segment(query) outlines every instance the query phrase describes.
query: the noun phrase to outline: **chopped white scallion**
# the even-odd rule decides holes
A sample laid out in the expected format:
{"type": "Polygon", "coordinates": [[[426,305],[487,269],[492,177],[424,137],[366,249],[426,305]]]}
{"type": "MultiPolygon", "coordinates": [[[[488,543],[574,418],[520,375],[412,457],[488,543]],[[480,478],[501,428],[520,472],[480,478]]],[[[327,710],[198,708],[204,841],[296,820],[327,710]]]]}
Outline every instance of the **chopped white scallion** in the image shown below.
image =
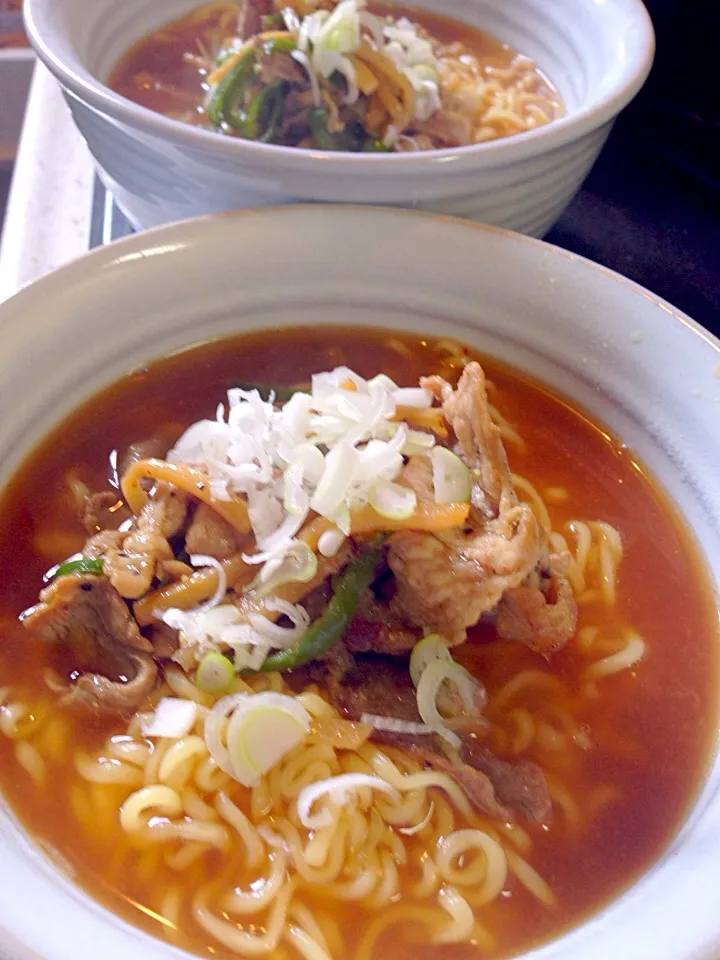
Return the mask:
{"type": "Polygon", "coordinates": [[[325,468],[321,479],[310,502],[311,508],[322,515],[332,517],[343,504],[358,466],[358,453],[356,449],[346,442],[341,441],[325,456],[325,468]]]}
{"type": "Polygon", "coordinates": [[[368,381],[367,380],[368,388],[373,387],[379,388],[392,394],[398,389],[397,385],[387,374],[379,373],[368,381]]]}
{"type": "Polygon", "coordinates": [[[469,502],[472,488],[472,476],[470,470],[458,456],[445,447],[435,446],[430,454],[432,466],[433,483],[436,501],[442,503],[452,503],[469,502]]]}
{"type": "MultiPolygon", "coordinates": [[[[333,370],[313,375],[309,392],[298,391],[280,408],[262,399],[257,390],[230,389],[226,405],[219,405],[216,419],[199,421],[188,428],[167,456],[171,462],[187,464],[207,474],[213,496],[227,500],[238,496],[246,498],[249,519],[256,544],[255,552],[243,555],[246,562],[261,567],[254,586],[267,594],[267,583],[279,584],[285,576],[301,579],[298,568],[311,573],[310,561],[284,563],[297,549],[297,536],[312,510],[339,528],[322,539],[321,556],[332,556],[351,532],[351,511],[368,503],[371,496],[392,513],[406,514],[413,494],[394,488],[403,466],[403,456],[431,454],[435,441],[431,433],[408,429],[407,424],[394,421],[398,402],[426,406],[430,395],[422,388],[401,388],[383,373],[367,381],[345,366],[333,370]],[[373,490],[379,480],[391,485],[373,490]]],[[[202,610],[221,604],[226,588],[223,580],[213,598],[195,611],[167,611],[161,615],[165,622],[179,630],[202,610]]],[[[319,15],[316,26],[319,31],[330,15],[325,10],[304,19],[303,25],[319,15]]],[[[213,562],[221,576],[220,564],[213,562]]]]}
{"type": "Polygon", "coordinates": [[[318,550],[323,557],[330,558],[335,556],[345,541],[346,535],[338,528],[332,528],[323,532],[319,538],[318,543],[318,550]]]}
{"type": "Polygon", "coordinates": [[[188,735],[193,728],[197,719],[197,704],[193,701],[181,698],[169,697],[164,697],[157,704],[154,711],[142,725],[141,729],[143,737],[157,738],[180,739],[188,735]]]}
{"type": "Polygon", "coordinates": [[[412,516],[417,506],[417,495],[412,489],[393,482],[380,480],[370,488],[368,500],[377,513],[386,518],[396,520],[406,519],[412,516]]]}
{"type": "Polygon", "coordinates": [[[303,488],[304,470],[302,462],[296,460],[286,468],[283,478],[284,484],[284,496],[283,505],[287,513],[297,515],[306,514],[309,506],[309,497],[303,488]]]}
{"type": "Polygon", "coordinates": [[[293,582],[307,583],[315,577],[318,569],[318,562],[316,554],[305,542],[297,540],[293,543],[285,555],[272,570],[267,563],[262,569],[252,586],[258,596],[262,597],[268,595],[282,585],[293,582]]]}
{"type": "Polygon", "coordinates": [[[291,33],[297,33],[300,29],[301,23],[299,18],[293,8],[289,6],[287,6],[282,9],[282,17],[287,30],[291,33]]]}
{"type": "Polygon", "coordinates": [[[317,108],[322,104],[321,95],[318,77],[315,68],[306,52],[296,49],[291,52],[290,56],[304,68],[307,73],[314,104],[317,108]]]}
{"type": "Polygon", "coordinates": [[[368,713],[363,713],[360,718],[360,722],[371,726],[376,730],[394,733],[412,735],[426,735],[436,733],[435,729],[423,723],[402,720],[398,718],[390,717],[368,713]]]}
{"type": "Polygon", "coordinates": [[[418,34],[416,25],[405,18],[401,18],[393,24],[386,24],[383,29],[385,44],[382,51],[409,80],[415,92],[415,117],[422,121],[428,120],[442,105],[439,90],[439,63],[434,55],[431,43],[425,38],[418,34]]]}
{"type": "Polygon", "coordinates": [[[296,803],[298,816],[302,824],[308,829],[317,830],[332,823],[333,815],[327,807],[315,813],[310,813],[313,807],[322,797],[327,797],[331,805],[338,807],[345,805],[353,792],[366,787],[386,794],[397,802],[401,798],[398,790],[386,781],[378,777],[359,773],[346,773],[310,784],[300,791],[296,803]]]}
{"type": "Polygon", "coordinates": [[[401,453],[407,456],[429,454],[435,445],[435,438],[432,433],[416,430],[407,430],[405,440],[401,453]]]}
{"type": "Polygon", "coordinates": [[[278,612],[287,617],[292,623],[292,627],[281,627],[260,613],[248,613],[248,623],[264,641],[274,648],[283,649],[291,645],[302,637],[310,625],[310,618],[306,610],[300,604],[296,605],[277,597],[271,597],[265,601],[265,608],[270,612],[278,612]]]}
{"type": "Polygon", "coordinates": [[[420,387],[415,388],[397,388],[393,393],[393,398],[397,405],[422,409],[431,407],[433,398],[430,392],[420,387]]]}
{"type": "Polygon", "coordinates": [[[190,556],[190,562],[195,567],[211,567],[216,570],[218,577],[218,582],[211,598],[189,611],[182,610],[177,608],[171,608],[161,611],[153,611],[153,616],[162,621],[168,626],[181,632],[192,629],[199,619],[219,606],[227,591],[227,577],[222,563],[215,558],[208,555],[195,554],[190,556]]]}

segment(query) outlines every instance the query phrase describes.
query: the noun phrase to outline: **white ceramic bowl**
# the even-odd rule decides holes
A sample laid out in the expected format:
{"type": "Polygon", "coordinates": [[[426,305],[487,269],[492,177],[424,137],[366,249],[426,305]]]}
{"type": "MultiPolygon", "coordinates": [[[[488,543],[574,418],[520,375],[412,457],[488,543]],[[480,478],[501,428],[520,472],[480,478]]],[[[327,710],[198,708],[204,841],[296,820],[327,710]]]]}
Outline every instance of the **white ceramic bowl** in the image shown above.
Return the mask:
{"type": "Polygon", "coordinates": [[[652,26],[641,0],[456,0],[418,0],[417,5],[432,7],[485,29],[533,58],[557,86],[567,107],[567,116],[547,126],[508,139],[458,149],[399,155],[343,155],[278,147],[223,137],[159,116],[113,93],[103,83],[119,57],[142,35],[197,6],[200,0],[26,0],[26,18],[32,44],[65,89],[75,119],[97,162],[100,174],[133,224],[145,228],[176,219],[231,209],[297,201],[372,203],[419,208],[483,221],[540,236],[555,222],[588,173],[607,136],[614,118],[639,90],[648,73],[654,50],[652,26]]]}
{"type": "MultiPolygon", "coordinates": [[[[717,583],[720,578],[720,504],[716,472],[720,456],[720,343],[683,315],[637,286],[589,262],[542,243],[469,223],[387,209],[289,206],[196,220],[143,234],[102,249],[58,271],[0,305],[3,350],[0,356],[0,482],[4,482],[21,458],[52,425],[94,391],[138,364],[198,340],[253,328],[293,324],[377,324],[461,338],[528,371],[560,389],[607,424],[633,448],[664,484],[693,528],[717,583]]],[[[669,850],[635,886],[581,928],[530,955],[537,960],[714,960],[720,956],[720,913],[716,902],[720,857],[720,763],[717,759],[698,803],[669,850]]],[[[33,847],[0,803],[0,952],[5,960],[98,960],[170,960],[179,953],[111,916],[72,885],[33,847]]]]}

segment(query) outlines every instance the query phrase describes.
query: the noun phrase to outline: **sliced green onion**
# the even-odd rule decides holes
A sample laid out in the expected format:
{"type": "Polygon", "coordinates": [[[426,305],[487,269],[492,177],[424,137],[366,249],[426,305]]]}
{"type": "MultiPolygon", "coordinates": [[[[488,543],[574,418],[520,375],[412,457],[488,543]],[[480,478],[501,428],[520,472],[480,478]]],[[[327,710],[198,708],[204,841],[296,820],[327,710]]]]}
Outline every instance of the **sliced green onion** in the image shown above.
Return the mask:
{"type": "Polygon", "coordinates": [[[435,437],[432,433],[419,430],[408,429],[406,433],[406,438],[401,452],[405,455],[409,456],[419,454],[428,454],[435,446],[436,441],[435,437]]]}
{"type": "Polygon", "coordinates": [[[412,489],[390,481],[380,480],[370,488],[368,498],[370,505],[382,516],[389,519],[400,520],[410,517],[414,512],[417,505],[417,495],[412,489]]]}
{"type": "Polygon", "coordinates": [[[442,503],[458,503],[470,501],[472,485],[472,475],[469,469],[458,456],[445,447],[435,446],[430,454],[432,464],[433,482],[436,501],[442,503]]]}
{"type": "Polygon", "coordinates": [[[405,429],[405,441],[400,452],[404,455],[408,456],[429,454],[435,445],[436,441],[434,434],[423,430],[416,430],[407,428],[405,424],[394,422],[389,422],[383,427],[389,436],[394,437],[399,429],[405,429]]]}
{"type": "Polygon", "coordinates": [[[358,8],[354,3],[339,3],[323,25],[315,41],[317,46],[328,51],[343,53],[353,52],[359,46],[359,33],[360,29],[358,8]]]}
{"type": "Polygon", "coordinates": [[[446,727],[445,720],[440,713],[437,706],[437,700],[442,684],[449,678],[448,673],[458,665],[453,662],[435,659],[425,668],[420,677],[417,688],[417,698],[418,710],[422,720],[444,738],[452,746],[457,750],[461,744],[460,738],[446,727]]]}
{"type": "Polygon", "coordinates": [[[476,707],[475,699],[478,691],[478,684],[466,669],[452,660],[434,659],[429,663],[420,676],[417,687],[417,698],[418,710],[423,721],[445,739],[449,744],[457,749],[461,742],[459,737],[446,726],[445,719],[438,710],[437,701],[441,688],[445,682],[455,683],[466,710],[471,713],[476,707]]]}
{"type": "Polygon", "coordinates": [[[417,688],[422,674],[430,663],[435,660],[454,661],[445,640],[440,634],[435,633],[428,635],[416,644],[411,653],[409,665],[409,671],[413,684],[417,688]]]}
{"type": "Polygon", "coordinates": [[[256,594],[260,599],[275,592],[279,586],[292,582],[307,583],[315,577],[318,569],[318,560],[316,555],[306,543],[299,541],[291,546],[281,565],[267,581],[263,582],[258,577],[253,585],[256,594]]]}
{"type": "Polygon", "coordinates": [[[197,669],[195,679],[196,685],[201,691],[212,694],[222,694],[228,690],[235,676],[235,672],[232,664],[228,658],[218,652],[210,652],[203,657],[197,669]]]}
{"type": "Polygon", "coordinates": [[[320,798],[327,798],[330,806],[341,807],[347,803],[351,793],[361,789],[373,789],[389,795],[396,804],[402,800],[398,789],[382,778],[362,773],[352,772],[338,775],[309,784],[300,791],[296,803],[297,814],[304,827],[315,831],[331,824],[333,820],[332,812],[326,807],[314,813],[310,812],[320,798]]]}
{"type": "Polygon", "coordinates": [[[226,741],[228,754],[235,771],[235,777],[246,786],[251,786],[305,738],[310,726],[310,716],[298,701],[291,697],[281,694],[267,692],[244,698],[238,703],[228,723],[226,741]]]}
{"type": "Polygon", "coordinates": [[[95,558],[83,557],[80,559],[67,561],[59,565],[56,570],[54,576],[56,577],[77,574],[81,574],[102,575],[104,568],[104,563],[103,558],[95,558]]]}

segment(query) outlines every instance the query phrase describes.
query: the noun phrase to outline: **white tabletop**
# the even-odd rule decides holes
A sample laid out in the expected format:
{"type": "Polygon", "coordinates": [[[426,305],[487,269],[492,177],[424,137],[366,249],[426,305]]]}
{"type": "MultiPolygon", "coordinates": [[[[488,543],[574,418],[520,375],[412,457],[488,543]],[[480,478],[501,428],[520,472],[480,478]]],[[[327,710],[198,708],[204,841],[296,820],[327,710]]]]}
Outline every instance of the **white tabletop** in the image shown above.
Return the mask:
{"type": "Polygon", "coordinates": [[[88,149],[74,125],[57,83],[44,66],[37,64],[32,82],[25,121],[18,152],[0,249],[0,301],[39,277],[87,251],[90,231],[94,170],[88,149]]]}

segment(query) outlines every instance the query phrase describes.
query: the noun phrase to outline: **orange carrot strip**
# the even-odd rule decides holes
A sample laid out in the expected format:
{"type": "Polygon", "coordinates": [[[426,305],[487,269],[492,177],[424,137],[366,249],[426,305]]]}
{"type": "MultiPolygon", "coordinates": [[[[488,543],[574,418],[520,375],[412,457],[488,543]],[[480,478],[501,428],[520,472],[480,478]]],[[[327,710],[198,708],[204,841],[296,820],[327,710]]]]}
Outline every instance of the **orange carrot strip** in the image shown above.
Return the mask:
{"type": "Polygon", "coordinates": [[[140,482],[148,478],[167,482],[202,501],[212,508],[239,532],[246,533],[251,529],[246,502],[236,497],[228,501],[218,500],[211,495],[210,479],[203,472],[183,464],[172,464],[160,459],[151,458],[133,463],[126,471],[121,480],[121,489],[126,501],[134,513],[138,515],[149,499],[140,482]]]}

